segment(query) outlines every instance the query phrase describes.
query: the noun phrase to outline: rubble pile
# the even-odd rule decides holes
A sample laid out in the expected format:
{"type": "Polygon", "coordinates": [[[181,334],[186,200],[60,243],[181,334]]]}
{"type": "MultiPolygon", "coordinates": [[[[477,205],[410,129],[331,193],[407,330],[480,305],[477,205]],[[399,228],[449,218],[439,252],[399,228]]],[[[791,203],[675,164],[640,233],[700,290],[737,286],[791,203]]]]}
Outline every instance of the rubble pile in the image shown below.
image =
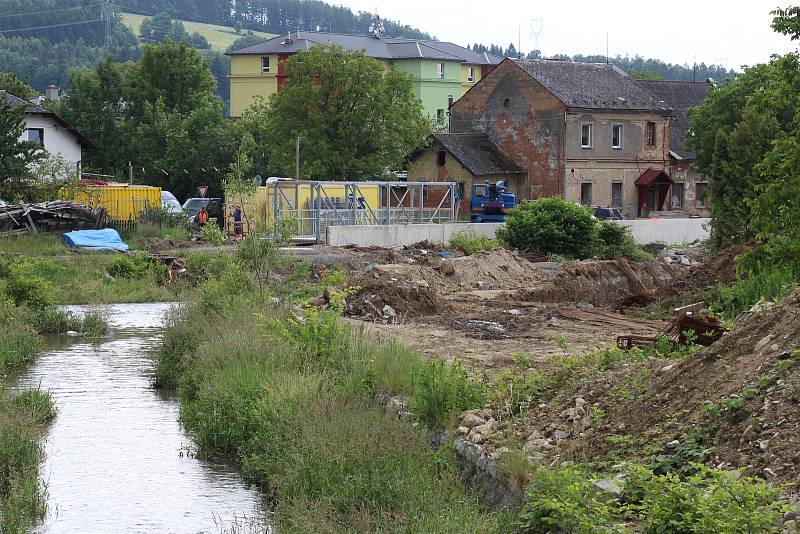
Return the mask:
{"type": "Polygon", "coordinates": [[[83,204],[71,201],[59,200],[55,201],[32,204],[27,203],[10,205],[0,207],[0,235],[5,234],[33,232],[59,232],[83,229],[94,229],[103,227],[106,219],[106,212],[103,208],[97,209],[90,208],[83,204]]]}

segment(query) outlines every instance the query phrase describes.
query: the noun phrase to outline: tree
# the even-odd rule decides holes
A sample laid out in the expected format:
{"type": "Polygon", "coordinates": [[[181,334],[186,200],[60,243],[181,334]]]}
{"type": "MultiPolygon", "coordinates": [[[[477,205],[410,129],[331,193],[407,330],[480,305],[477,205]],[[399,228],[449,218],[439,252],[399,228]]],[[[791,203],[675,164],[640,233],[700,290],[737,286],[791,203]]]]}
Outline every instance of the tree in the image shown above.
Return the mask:
{"type": "Polygon", "coordinates": [[[325,179],[357,180],[384,176],[389,167],[400,165],[410,152],[424,144],[433,126],[423,113],[421,102],[414,96],[411,79],[407,74],[394,70],[384,71],[383,64],[358,52],[345,52],[335,47],[315,47],[307,52],[300,52],[285,64],[287,76],[286,85],[267,102],[257,103],[242,119],[242,125],[254,138],[262,153],[254,155],[254,161],[267,165],[268,170],[291,176],[295,171],[295,139],[300,136],[301,175],[306,178],[325,179]]]}
{"type": "Polygon", "coordinates": [[[28,100],[37,96],[37,93],[25,82],[19,79],[14,73],[0,72],[0,90],[4,90],[11,94],[23,99],[28,100]]]}
{"type": "Polygon", "coordinates": [[[513,58],[517,58],[518,54],[516,48],[512,42],[506,50],[504,56],[506,57],[513,58]]]}
{"type": "Polygon", "coordinates": [[[20,139],[25,129],[24,114],[24,107],[21,106],[13,109],[6,99],[0,96],[0,195],[7,200],[16,198],[22,195],[23,191],[22,184],[30,175],[29,166],[42,158],[44,153],[39,144],[31,141],[21,141],[20,139]]]}
{"type": "Polygon", "coordinates": [[[142,41],[154,43],[158,43],[170,39],[176,42],[190,38],[181,21],[173,20],[173,18],[168,12],[162,12],[151,18],[147,18],[142,21],[139,32],[139,36],[142,41]]]}

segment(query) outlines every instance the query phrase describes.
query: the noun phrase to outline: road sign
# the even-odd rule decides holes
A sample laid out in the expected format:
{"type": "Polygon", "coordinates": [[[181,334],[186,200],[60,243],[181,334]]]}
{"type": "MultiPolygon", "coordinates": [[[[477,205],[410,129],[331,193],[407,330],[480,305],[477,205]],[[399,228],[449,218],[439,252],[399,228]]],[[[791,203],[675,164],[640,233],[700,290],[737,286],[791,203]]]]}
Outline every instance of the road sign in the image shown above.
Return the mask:
{"type": "Polygon", "coordinates": [[[198,186],[197,190],[198,190],[199,195],[201,198],[205,198],[206,195],[208,190],[208,186],[202,185],[203,186],[198,186]]]}

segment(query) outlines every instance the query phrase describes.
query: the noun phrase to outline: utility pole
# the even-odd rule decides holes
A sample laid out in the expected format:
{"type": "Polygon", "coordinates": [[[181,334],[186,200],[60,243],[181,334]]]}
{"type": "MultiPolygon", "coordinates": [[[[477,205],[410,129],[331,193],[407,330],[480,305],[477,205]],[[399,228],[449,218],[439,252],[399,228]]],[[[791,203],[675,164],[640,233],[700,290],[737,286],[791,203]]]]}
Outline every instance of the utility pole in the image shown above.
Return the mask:
{"type": "Polygon", "coordinates": [[[295,167],[296,175],[296,180],[300,181],[300,135],[297,135],[296,139],[295,148],[295,157],[296,163],[295,167]]]}
{"type": "Polygon", "coordinates": [[[128,179],[129,185],[132,185],[133,181],[133,168],[132,163],[130,160],[128,163],[128,179]]]}

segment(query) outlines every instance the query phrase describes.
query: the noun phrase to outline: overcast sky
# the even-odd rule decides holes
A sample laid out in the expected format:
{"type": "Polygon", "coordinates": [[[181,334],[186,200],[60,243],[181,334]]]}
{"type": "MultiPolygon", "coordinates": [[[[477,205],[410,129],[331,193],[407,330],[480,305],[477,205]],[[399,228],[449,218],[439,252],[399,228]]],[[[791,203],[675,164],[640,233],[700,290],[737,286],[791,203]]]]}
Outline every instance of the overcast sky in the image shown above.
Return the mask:
{"type": "Polygon", "coordinates": [[[524,52],[538,47],[547,56],[560,53],[606,54],[606,33],[610,55],[637,55],[658,58],[671,63],[690,64],[694,61],[718,64],[739,70],[740,66],[767,61],[771,53],[782,53],[797,49],[797,43],[772,31],[770,11],[779,5],[785,6],[788,1],[764,0],[679,0],[652,2],[625,0],[517,1],[503,0],[332,0],[355,11],[377,11],[380,16],[400,21],[434,35],[439,39],[463,45],[475,42],[500,44],[504,47],[520,41],[524,52]],[[534,34],[540,30],[537,47],[534,34]]]}

